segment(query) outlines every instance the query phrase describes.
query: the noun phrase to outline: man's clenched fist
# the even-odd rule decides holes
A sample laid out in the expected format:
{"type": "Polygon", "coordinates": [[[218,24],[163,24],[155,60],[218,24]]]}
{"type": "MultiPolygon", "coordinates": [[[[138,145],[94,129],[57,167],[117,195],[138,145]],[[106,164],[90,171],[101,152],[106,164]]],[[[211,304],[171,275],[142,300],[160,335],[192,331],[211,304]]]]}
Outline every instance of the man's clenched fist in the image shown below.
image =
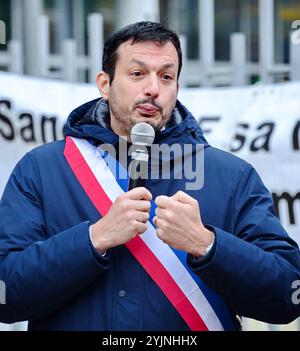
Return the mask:
{"type": "Polygon", "coordinates": [[[155,202],[157,206],[154,222],[157,228],[156,233],[160,239],[174,248],[187,252],[195,256],[201,256],[206,248],[212,243],[214,236],[212,232],[205,228],[202,222],[198,203],[195,199],[180,190],[173,197],[161,196],[156,198],[155,202]]]}
{"type": "Polygon", "coordinates": [[[140,187],[127,192],[118,197],[116,201],[115,201],[107,214],[92,226],[92,241],[96,249],[101,252],[113,247],[126,243],[138,235],[144,233],[147,228],[147,223],[149,218],[149,214],[151,206],[150,202],[152,198],[151,193],[145,188],[140,187]]]}

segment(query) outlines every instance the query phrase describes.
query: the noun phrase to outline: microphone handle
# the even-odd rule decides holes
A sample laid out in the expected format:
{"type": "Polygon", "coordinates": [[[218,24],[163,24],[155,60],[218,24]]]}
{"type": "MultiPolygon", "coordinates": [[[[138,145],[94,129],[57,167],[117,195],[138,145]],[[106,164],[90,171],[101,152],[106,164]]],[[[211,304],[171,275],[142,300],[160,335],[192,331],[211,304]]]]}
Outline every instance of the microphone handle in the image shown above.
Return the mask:
{"type": "Polygon", "coordinates": [[[140,178],[136,179],[134,179],[130,178],[129,180],[128,191],[138,187],[144,187],[145,185],[145,180],[140,178]]]}
{"type": "Polygon", "coordinates": [[[140,177],[141,173],[141,170],[145,170],[145,166],[146,168],[148,164],[148,162],[140,160],[133,159],[131,162],[129,174],[128,191],[133,189],[137,187],[144,187],[145,185],[145,177],[140,177]]]}

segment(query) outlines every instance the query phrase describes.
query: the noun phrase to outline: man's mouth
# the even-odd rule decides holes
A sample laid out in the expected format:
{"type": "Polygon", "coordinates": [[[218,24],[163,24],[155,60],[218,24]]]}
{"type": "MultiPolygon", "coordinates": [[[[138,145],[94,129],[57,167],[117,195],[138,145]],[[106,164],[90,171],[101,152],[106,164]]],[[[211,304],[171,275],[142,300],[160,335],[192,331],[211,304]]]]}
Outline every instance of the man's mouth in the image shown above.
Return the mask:
{"type": "Polygon", "coordinates": [[[150,104],[141,104],[137,106],[137,109],[141,114],[149,116],[153,116],[157,114],[160,110],[154,106],[150,104]]]}

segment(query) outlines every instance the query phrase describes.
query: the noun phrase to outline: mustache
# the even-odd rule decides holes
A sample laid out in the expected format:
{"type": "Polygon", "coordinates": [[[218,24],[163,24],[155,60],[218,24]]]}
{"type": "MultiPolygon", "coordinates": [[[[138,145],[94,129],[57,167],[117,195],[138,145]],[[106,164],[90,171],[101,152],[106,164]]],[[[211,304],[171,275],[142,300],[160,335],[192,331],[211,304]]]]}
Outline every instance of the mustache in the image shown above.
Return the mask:
{"type": "Polygon", "coordinates": [[[152,98],[148,98],[148,99],[141,100],[136,102],[134,107],[135,109],[138,105],[143,104],[149,104],[156,108],[157,109],[161,112],[163,111],[163,107],[152,98]]]}

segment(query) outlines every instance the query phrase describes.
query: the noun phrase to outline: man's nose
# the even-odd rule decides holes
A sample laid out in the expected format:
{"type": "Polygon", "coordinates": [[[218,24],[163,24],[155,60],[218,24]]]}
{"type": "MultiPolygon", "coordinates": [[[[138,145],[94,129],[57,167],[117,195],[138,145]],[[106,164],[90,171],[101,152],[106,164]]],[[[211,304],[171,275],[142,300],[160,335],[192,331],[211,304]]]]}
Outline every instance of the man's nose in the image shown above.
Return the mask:
{"type": "Polygon", "coordinates": [[[157,97],[159,94],[160,89],[159,82],[158,78],[155,76],[151,76],[144,82],[146,83],[145,85],[144,92],[146,96],[157,97]]]}

